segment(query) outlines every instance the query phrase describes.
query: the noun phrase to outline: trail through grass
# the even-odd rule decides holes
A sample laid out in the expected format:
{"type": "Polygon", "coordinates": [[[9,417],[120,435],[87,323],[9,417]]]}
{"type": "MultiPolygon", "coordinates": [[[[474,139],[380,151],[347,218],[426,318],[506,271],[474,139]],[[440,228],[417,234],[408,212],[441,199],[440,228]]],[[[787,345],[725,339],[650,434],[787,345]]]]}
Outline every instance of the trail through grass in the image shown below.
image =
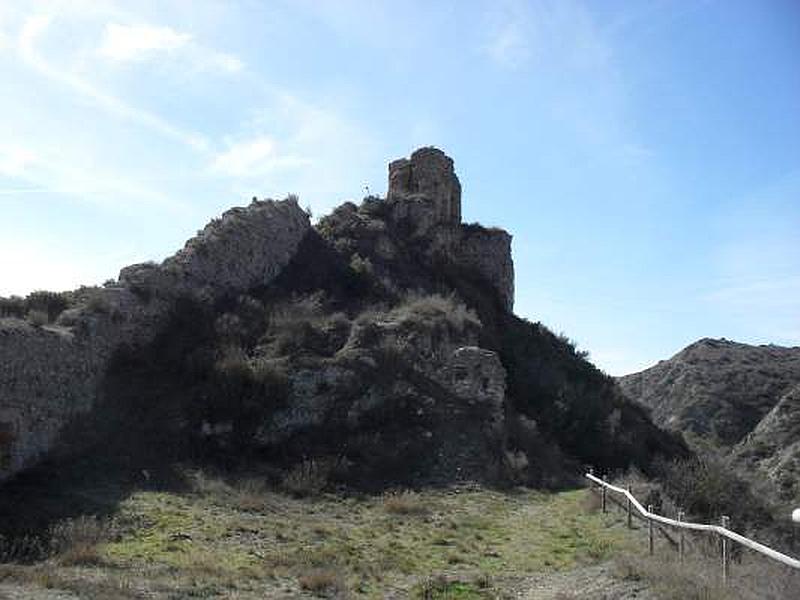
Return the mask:
{"type": "MultiPolygon", "coordinates": [[[[612,527],[610,518],[584,508],[585,490],[556,493],[525,491],[506,493],[479,488],[450,488],[383,496],[363,497],[329,495],[301,500],[251,484],[230,485],[203,477],[193,492],[182,494],[154,491],[137,491],[120,505],[111,539],[98,544],[92,565],[51,564],[44,587],[81,590],[81,581],[102,590],[104,580],[119,588],[119,580],[131,581],[122,597],[248,597],[347,596],[357,598],[413,597],[484,598],[502,597],[503,583],[534,572],[561,570],[602,561],[631,542],[622,528],[612,527]]],[[[24,580],[36,584],[43,566],[5,568],[5,581],[24,580]]]]}

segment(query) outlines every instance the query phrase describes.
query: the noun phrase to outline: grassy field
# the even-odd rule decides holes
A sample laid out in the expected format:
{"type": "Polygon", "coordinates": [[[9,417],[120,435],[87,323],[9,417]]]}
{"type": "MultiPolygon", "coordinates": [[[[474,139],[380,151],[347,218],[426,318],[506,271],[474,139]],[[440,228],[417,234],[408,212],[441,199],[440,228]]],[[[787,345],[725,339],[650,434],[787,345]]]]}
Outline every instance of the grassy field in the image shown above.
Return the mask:
{"type": "Polygon", "coordinates": [[[85,597],[90,598],[189,598],[222,597],[245,598],[321,596],[360,598],[510,598],[517,582],[527,574],[564,570],[601,562],[634,543],[630,533],[612,524],[619,519],[587,509],[587,492],[581,490],[553,493],[528,491],[500,492],[476,487],[440,489],[373,496],[321,495],[311,498],[298,498],[272,490],[253,478],[230,483],[194,471],[187,476],[190,486],[183,492],[137,490],[117,505],[114,515],[105,518],[81,517],[60,523],[52,532],[56,543],[52,557],[28,565],[10,564],[0,566],[0,583],[30,597],[45,597],[44,590],[53,590],[53,598],[85,597]]]}

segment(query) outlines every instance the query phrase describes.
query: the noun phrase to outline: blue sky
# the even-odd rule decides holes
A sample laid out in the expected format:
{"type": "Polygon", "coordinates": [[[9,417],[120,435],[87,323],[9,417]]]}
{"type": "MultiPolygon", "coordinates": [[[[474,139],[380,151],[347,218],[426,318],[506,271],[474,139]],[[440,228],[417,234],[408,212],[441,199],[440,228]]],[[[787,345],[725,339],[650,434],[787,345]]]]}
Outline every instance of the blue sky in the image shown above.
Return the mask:
{"type": "Polygon", "coordinates": [[[100,283],[131,262],[164,259],[215,215],[252,198],[295,194],[319,216],[346,199],[360,199],[366,186],[382,195],[386,188],[386,164],[422,145],[437,145],[453,157],[462,183],[464,219],[507,228],[514,236],[518,313],[568,335],[611,375],[635,371],[668,356],[701,336],[723,337],[748,342],[800,345],[800,4],[794,0],[478,2],[363,2],[347,1],[138,2],[2,0],[0,8],[0,295],[100,283]]]}

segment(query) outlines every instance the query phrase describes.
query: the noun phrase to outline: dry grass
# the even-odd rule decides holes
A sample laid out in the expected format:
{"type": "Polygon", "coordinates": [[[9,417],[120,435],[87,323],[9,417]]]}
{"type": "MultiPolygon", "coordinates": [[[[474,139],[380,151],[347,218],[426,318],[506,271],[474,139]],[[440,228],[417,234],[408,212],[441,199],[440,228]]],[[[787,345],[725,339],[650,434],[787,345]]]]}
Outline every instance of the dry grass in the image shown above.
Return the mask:
{"type": "Polygon", "coordinates": [[[602,509],[602,501],[600,493],[598,490],[587,488],[581,502],[581,508],[588,513],[596,513],[602,509]]]}
{"type": "Polygon", "coordinates": [[[658,552],[656,557],[639,554],[624,553],[616,557],[614,562],[616,574],[619,578],[647,582],[657,596],[666,600],[796,600],[800,595],[800,575],[788,568],[774,563],[765,558],[753,555],[741,556],[739,561],[730,563],[729,580],[727,586],[722,584],[720,560],[714,544],[700,543],[693,547],[695,551],[689,553],[682,564],[674,553],[658,552]]]}
{"type": "Polygon", "coordinates": [[[463,331],[469,327],[480,328],[482,323],[474,311],[467,308],[455,294],[444,296],[437,294],[408,293],[401,303],[391,311],[390,316],[401,324],[420,326],[428,328],[433,328],[443,321],[455,331],[463,331]]]}
{"type": "Polygon", "coordinates": [[[398,515],[411,515],[422,516],[430,513],[430,509],[420,495],[414,492],[406,490],[398,493],[392,493],[384,495],[383,500],[383,506],[387,513],[398,515]]]}
{"type": "Polygon", "coordinates": [[[331,569],[319,568],[311,571],[300,576],[298,580],[301,589],[308,591],[318,596],[331,597],[341,597],[346,595],[346,586],[344,581],[337,571],[331,569]]]}
{"type": "Polygon", "coordinates": [[[86,516],[61,522],[51,528],[51,546],[56,555],[56,559],[60,564],[74,566],[80,565],[85,566],[97,565],[102,563],[98,549],[99,545],[112,539],[114,527],[113,523],[93,516],[86,516]]]}

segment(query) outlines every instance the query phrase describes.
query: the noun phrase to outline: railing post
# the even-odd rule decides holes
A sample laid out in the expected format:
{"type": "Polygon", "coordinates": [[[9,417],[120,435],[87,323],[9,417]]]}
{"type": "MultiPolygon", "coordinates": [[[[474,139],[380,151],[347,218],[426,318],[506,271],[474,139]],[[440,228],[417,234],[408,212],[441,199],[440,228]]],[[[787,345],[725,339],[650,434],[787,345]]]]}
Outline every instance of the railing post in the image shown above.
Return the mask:
{"type": "Polygon", "coordinates": [[[607,512],[607,488],[604,486],[602,486],[602,512],[605,513],[607,512]]]}
{"type": "MultiPolygon", "coordinates": [[[[727,584],[729,572],[728,542],[727,537],[721,536],[722,572],[722,577],[723,585],[727,584]]],[[[727,530],[729,527],[729,516],[721,516],[721,526],[727,530]]]]}
{"type": "MultiPolygon", "coordinates": [[[[684,563],[685,547],[685,533],[682,527],[679,530],[679,559],[680,563],[684,563]]],[[[684,512],[681,510],[678,511],[677,520],[679,522],[683,522],[684,518],[684,512]]]]}
{"type": "MultiPolygon", "coordinates": [[[[632,505],[631,500],[629,495],[627,498],[627,526],[630,530],[632,527],[632,505]]],[[[631,495],[631,486],[629,483],[627,486],[627,492],[631,495]]]]}
{"type": "MultiPolygon", "coordinates": [[[[653,519],[650,517],[648,517],[649,539],[649,554],[652,556],[654,553],[654,532],[653,519]]],[[[648,513],[652,513],[653,509],[653,505],[649,504],[647,509],[648,513]]]]}

